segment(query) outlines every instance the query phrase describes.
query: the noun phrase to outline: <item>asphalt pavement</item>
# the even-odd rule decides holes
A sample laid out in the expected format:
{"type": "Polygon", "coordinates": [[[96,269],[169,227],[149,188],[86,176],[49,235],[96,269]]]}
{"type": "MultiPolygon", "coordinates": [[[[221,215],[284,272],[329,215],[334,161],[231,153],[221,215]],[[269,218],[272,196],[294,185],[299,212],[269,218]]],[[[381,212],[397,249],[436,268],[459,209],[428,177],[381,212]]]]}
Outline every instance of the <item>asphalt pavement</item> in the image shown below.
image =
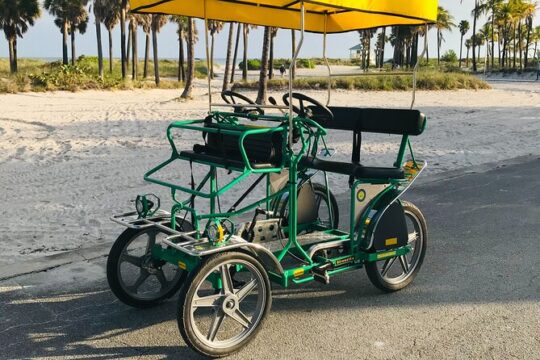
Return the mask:
{"type": "MultiPolygon", "coordinates": [[[[423,179],[406,197],[421,208],[428,221],[429,241],[426,259],[418,276],[412,285],[397,293],[383,294],[371,285],[363,270],[333,278],[330,285],[314,283],[288,289],[274,288],[272,310],[262,330],[251,344],[231,358],[246,359],[540,359],[540,157],[528,157],[504,166],[471,168],[423,179]]],[[[163,359],[186,359],[199,358],[181,341],[176,322],[176,298],[148,311],[133,309],[117,301],[108,289],[104,273],[105,256],[95,256],[88,260],[79,257],[65,265],[25,275],[16,276],[0,282],[0,359],[116,359],[120,358],[163,359]]]]}

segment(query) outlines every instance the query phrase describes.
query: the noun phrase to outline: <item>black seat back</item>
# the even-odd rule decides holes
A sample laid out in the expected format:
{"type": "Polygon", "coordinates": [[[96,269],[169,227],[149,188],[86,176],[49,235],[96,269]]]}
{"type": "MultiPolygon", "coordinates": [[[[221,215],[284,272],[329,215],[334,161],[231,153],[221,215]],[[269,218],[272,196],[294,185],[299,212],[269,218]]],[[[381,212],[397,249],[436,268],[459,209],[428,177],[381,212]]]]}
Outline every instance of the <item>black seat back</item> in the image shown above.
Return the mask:
{"type": "Polygon", "coordinates": [[[419,110],[399,109],[365,108],[332,106],[328,108],[333,112],[334,118],[329,119],[322,114],[318,117],[316,108],[312,108],[315,120],[324,127],[329,129],[346,130],[357,132],[366,132],[405,135],[420,135],[425,129],[426,118],[419,110]]]}

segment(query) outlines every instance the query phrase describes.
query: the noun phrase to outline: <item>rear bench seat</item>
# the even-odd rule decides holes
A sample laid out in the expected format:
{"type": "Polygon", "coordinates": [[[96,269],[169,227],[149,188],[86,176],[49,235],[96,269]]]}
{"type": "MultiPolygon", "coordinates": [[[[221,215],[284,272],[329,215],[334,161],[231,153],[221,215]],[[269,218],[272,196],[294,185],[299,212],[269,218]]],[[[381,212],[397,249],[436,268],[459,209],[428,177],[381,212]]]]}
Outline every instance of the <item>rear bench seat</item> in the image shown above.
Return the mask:
{"type": "Polygon", "coordinates": [[[404,135],[420,135],[424,130],[426,122],[426,116],[417,110],[399,109],[364,108],[340,107],[329,107],[335,117],[331,119],[322,114],[317,114],[317,108],[311,108],[318,123],[327,129],[346,130],[353,132],[353,150],[351,162],[343,162],[324,160],[309,156],[305,156],[300,163],[304,167],[347,175],[355,178],[378,179],[403,179],[405,176],[403,168],[393,167],[367,167],[360,164],[361,136],[362,132],[404,135]]]}

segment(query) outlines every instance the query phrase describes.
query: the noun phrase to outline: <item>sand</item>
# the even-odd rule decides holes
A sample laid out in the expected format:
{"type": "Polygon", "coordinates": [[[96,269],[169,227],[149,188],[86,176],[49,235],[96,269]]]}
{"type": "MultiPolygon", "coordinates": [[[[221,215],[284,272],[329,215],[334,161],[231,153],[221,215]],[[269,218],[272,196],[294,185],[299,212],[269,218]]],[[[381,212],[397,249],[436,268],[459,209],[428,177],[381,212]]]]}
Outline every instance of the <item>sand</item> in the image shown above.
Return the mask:
{"type": "MultiPolygon", "coordinates": [[[[169,156],[169,146],[165,139],[165,129],[171,120],[203,117],[207,108],[206,91],[202,82],[197,85],[195,100],[188,102],[177,102],[179,92],[174,90],[144,90],[118,92],[34,93],[0,96],[0,188],[4,205],[0,225],[0,267],[36,257],[104,243],[111,243],[123,229],[109,220],[111,213],[133,209],[132,199],[138,194],[153,192],[167,199],[168,191],[143,182],[143,173],[169,156]]],[[[430,165],[426,177],[440,172],[532,154],[540,155],[540,83],[511,83],[495,82],[493,90],[473,91],[417,92],[416,107],[428,115],[428,128],[424,134],[412,139],[418,158],[426,159],[430,165]]],[[[332,105],[392,107],[409,107],[411,94],[406,92],[377,92],[337,91],[333,93],[332,105]]],[[[393,135],[365,136],[362,158],[365,164],[392,165],[399,140],[393,135]]],[[[350,159],[351,135],[347,133],[333,133],[327,139],[329,146],[337,149],[336,160],[350,159]]],[[[183,164],[172,178],[183,184],[188,184],[189,165],[183,164]]],[[[347,191],[346,178],[331,177],[337,193],[347,191]]],[[[200,135],[183,134],[181,147],[189,148],[191,143],[200,139],[200,135]]],[[[306,93],[323,101],[326,95],[323,91],[306,93]]],[[[245,186],[239,186],[226,200],[233,200],[245,186]]],[[[246,92],[247,96],[254,98],[254,93],[246,92]]]]}

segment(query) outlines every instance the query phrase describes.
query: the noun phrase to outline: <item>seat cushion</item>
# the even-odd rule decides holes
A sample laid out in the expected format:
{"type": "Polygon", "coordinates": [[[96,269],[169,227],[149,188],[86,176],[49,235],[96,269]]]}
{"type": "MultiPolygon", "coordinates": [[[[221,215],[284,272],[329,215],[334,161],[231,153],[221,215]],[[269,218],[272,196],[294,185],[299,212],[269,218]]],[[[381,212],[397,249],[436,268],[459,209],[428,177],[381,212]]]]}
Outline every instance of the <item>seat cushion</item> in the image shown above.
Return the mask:
{"type": "Polygon", "coordinates": [[[304,156],[299,164],[304,167],[346,175],[353,176],[356,178],[375,179],[401,179],[405,178],[404,170],[402,168],[372,167],[368,167],[358,164],[334,161],[323,160],[313,157],[304,156]]]}

